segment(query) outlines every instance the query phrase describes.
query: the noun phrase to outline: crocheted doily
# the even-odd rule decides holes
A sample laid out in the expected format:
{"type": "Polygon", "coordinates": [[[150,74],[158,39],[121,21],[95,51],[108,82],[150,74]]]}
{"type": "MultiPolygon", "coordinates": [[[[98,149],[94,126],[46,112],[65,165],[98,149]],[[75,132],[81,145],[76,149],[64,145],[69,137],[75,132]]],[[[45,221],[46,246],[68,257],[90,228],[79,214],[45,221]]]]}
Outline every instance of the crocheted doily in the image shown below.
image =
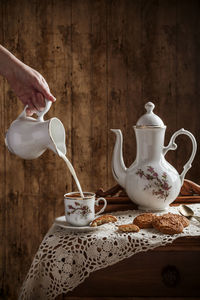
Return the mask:
{"type": "MultiPolygon", "coordinates": [[[[160,233],[153,228],[140,230],[138,233],[121,233],[117,232],[117,225],[132,223],[134,217],[142,213],[140,210],[128,210],[130,211],[111,213],[118,218],[117,223],[104,224],[95,231],[91,232],[77,232],[69,231],[54,224],[46,235],[37,252],[22,287],[19,299],[39,300],[54,299],[59,295],[71,291],[88,277],[90,273],[114,264],[137,253],[145,251],[171,243],[177,238],[185,236],[196,236],[200,235],[200,223],[193,218],[190,223],[190,227],[184,228],[184,233],[173,235],[167,235],[160,233]]],[[[194,204],[189,206],[194,210],[196,215],[200,215],[200,204],[194,204]]],[[[168,210],[173,213],[177,213],[177,207],[172,207],[168,210]]]]}

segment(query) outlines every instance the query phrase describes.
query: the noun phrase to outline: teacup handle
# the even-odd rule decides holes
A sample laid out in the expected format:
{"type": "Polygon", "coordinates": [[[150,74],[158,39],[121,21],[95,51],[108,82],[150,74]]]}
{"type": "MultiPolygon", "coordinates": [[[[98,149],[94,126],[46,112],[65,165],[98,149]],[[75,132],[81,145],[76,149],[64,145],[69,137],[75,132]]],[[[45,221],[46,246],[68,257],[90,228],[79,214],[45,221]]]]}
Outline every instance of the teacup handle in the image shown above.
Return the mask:
{"type": "Polygon", "coordinates": [[[195,156],[197,148],[197,145],[195,137],[188,131],[182,128],[174,133],[171,138],[169,143],[168,146],[164,147],[163,150],[163,155],[165,156],[166,153],[170,150],[175,150],[177,149],[177,145],[175,142],[176,137],[182,134],[186,135],[191,139],[193,148],[192,151],[192,153],[189,159],[185,165],[184,165],[182,173],[180,174],[180,178],[182,185],[186,174],[188,171],[192,166],[192,162],[195,156]]]}
{"type": "Polygon", "coordinates": [[[103,198],[101,197],[96,200],[95,201],[95,205],[98,206],[99,206],[99,202],[102,201],[104,202],[104,205],[101,210],[96,213],[95,216],[96,216],[103,212],[105,209],[107,205],[107,203],[106,199],[103,198]]]}

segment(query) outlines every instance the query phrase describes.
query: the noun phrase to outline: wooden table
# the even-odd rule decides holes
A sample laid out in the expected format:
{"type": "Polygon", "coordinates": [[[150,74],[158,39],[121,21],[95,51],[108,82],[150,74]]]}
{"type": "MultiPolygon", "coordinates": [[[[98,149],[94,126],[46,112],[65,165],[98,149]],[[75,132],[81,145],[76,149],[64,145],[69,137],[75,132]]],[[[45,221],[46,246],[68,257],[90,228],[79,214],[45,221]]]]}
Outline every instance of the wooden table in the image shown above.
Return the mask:
{"type": "MultiPolygon", "coordinates": [[[[159,247],[151,251],[139,253],[112,266],[92,273],[86,280],[71,292],[66,295],[68,296],[63,295],[56,298],[58,300],[62,299],[75,300],[88,299],[93,300],[99,297],[102,299],[130,299],[142,299],[148,297],[155,299],[163,299],[163,297],[181,299],[185,298],[190,299],[200,299],[200,237],[188,237],[176,239],[172,244],[163,247],[159,247]]],[[[124,193],[118,185],[108,191],[98,190],[97,195],[107,197],[108,205],[107,212],[126,209],[135,208],[135,206],[124,193]]],[[[173,205],[178,205],[181,203],[200,203],[200,186],[190,181],[185,180],[181,193],[173,205]]]]}

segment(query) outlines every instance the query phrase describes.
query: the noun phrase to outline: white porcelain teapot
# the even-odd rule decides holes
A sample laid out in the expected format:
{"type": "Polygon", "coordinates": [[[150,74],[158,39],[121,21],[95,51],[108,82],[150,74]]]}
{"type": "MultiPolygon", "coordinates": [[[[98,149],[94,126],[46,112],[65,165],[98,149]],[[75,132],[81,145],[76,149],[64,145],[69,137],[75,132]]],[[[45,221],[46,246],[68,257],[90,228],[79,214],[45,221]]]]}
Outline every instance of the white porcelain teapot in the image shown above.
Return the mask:
{"type": "Polygon", "coordinates": [[[161,119],[153,113],[154,103],[148,102],[145,106],[146,112],[138,121],[134,128],[136,136],[137,146],[137,151],[136,158],[132,165],[128,168],[125,167],[122,155],[122,146],[123,140],[121,131],[118,129],[111,129],[116,135],[116,141],[113,154],[112,163],[112,171],[115,179],[126,191],[130,199],[139,206],[140,209],[149,210],[160,210],[167,209],[171,203],[175,200],[179,193],[185,177],[186,172],[191,168],[191,164],[195,156],[197,147],[196,141],[193,135],[188,131],[181,129],[174,133],[167,147],[164,146],[164,140],[166,127],[161,119]],[[165,154],[170,150],[176,150],[177,146],[175,142],[176,137],[181,134],[185,134],[191,139],[193,148],[192,153],[188,161],[184,166],[182,173],[179,175],[175,168],[165,160],[165,154]]]}
{"type": "Polygon", "coordinates": [[[35,159],[42,155],[46,149],[50,149],[59,155],[60,150],[64,155],[66,154],[65,135],[65,130],[63,125],[60,120],[54,117],[49,120],[44,121],[44,116],[50,108],[52,103],[51,101],[46,100],[46,105],[45,109],[41,112],[36,113],[38,117],[37,119],[30,117],[26,116],[26,106],[23,111],[18,117],[10,126],[6,134],[5,141],[6,145],[10,151],[23,159],[35,159]]]}

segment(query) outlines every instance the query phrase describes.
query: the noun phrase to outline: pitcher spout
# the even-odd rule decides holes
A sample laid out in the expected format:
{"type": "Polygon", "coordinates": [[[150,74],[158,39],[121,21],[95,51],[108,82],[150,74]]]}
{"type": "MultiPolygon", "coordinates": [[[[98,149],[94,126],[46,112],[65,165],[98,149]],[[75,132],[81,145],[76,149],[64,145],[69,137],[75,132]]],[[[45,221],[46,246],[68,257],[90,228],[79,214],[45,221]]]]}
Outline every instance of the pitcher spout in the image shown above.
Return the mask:
{"type": "Polygon", "coordinates": [[[65,155],[66,155],[66,151],[65,136],[65,131],[64,127],[62,123],[59,119],[55,118],[52,118],[49,123],[49,131],[50,141],[47,147],[60,156],[65,155]]]}
{"type": "Polygon", "coordinates": [[[123,137],[122,136],[121,130],[117,129],[112,129],[110,130],[116,134],[116,141],[113,153],[112,162],[112,172],[115,179],[122,187],[126,187],[125,186],[126,171],[127,169],[124,163],[122,152],[123,137]]]}

